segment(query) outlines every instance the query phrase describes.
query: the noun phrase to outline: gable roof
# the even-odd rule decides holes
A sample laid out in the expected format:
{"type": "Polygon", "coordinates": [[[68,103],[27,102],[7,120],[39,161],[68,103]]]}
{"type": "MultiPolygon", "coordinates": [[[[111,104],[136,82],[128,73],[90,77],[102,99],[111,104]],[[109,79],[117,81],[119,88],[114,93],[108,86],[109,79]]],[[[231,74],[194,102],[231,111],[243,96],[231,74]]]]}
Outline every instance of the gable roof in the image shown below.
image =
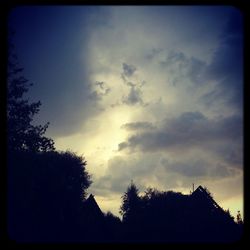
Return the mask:
{"type": "Polygon", "coordinates": [[[206,188],[204,188],[200,185],[191,195],[191,197],[197,199],[201,199],[212,206],[213,207],[224,212],[224,210],[218,205],[209,192],[206,188]]]}
{"type": "Polygon", "coordinates": [[[86,210],[94,216],[98,218],[99,217],[103,217],[103,214],[96,201],[94,197],[94,195],[90,194],[86,201],[84,203],[85,210],[86,210]]]}

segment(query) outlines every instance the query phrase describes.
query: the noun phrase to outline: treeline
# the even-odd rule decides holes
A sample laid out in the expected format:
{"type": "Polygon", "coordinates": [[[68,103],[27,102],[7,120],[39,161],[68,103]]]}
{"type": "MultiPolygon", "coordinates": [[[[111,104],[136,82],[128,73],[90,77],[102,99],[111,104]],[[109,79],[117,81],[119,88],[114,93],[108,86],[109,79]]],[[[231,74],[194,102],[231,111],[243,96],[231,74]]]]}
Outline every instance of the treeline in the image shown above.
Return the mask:
{"type": "Polygon", "coordinates": [[[242,221],[239,217],[236,224],[234,218],[230,215],[229,211],[225,211],[221,208],[214,205],[213,200],[208,190],[204,189],[200,187],[190,195],[183,195],[182,193],[170,191],[159,191],[156,189],[148,188],[143,195],[139,196],[138,190],[135,184],[131,183],[122,198],[123,202],[121,208],[121,213],[123,216],[123,223],[125,237],[128,241],[137,242],[229,242],[239,240],[242,235],[242,221]]]}
{"type": "Polygon", "coordinates": [[[237,224],[230,213],[212,205],[205,196],[199,196],[199,192],[188,195],[184,195],[178,192],[169,191],[167,192],[149,188],[141,196],[135,184],[131,183],[122,197],[122,203],[120,211],[122,220],[115,216],[110,212],[103,214],[96,203],[92,195],[86,200],[86,189],[91,183],[90,178],[85,169],[84,160],[70,152],[23,153],[19,152],[9,156],[8,205],[8,222],[10,238],[18,242],[107,242],[233,242],[239,240],[242,235],[243,223],[240,219],[237,224]]]}

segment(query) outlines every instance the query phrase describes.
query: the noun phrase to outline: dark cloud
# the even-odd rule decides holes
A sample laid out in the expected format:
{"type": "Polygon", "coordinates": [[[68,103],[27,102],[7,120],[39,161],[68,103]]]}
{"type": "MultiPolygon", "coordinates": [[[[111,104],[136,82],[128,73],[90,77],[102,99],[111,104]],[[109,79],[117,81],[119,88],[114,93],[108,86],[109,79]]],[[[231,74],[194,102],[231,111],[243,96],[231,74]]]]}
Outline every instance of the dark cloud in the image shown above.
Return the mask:
{"type": "MultiPolygon", "coordinates": [[[[224,29],[219,38],[219,45],[212,56],[212,60],[209,64],[194,57],[189,57],[180,51],[168,51],[165,60],[158,61],[161,66],[168,72],[169,81],[174,85],[184,85],[194,91],[204,87],[204,84],[209,84],[216,81],[217,85],[211,85],[211,88],[199,98],[200,102],[206,106],[206,108],[214,106],[229,105],[233,109],[242,110],[243,94],[243,37],[242,18],[241,13],[236,10],[233,10],[227,24],[224,29]],[[190,80],[191,85],[187,85],[187,80],[190,80]]],[[[155,55],[151,59],[159,60],[156,56],[158,54],[156,50],[152,55],[155,55]]]]}
{"type": "Polygon", "coordinates": [[[158,54],[164,50],[160,48],[154,48],[149,52],[151,53],[149,53],[145,56],[147,60],[151,60],[150,61],[156,57],[158,55],[160,55],[158,54]]]}
{"type": "MultiPolygon", "coordinates": [[[[132,106],[138,104],[144,106],[148,105],[146,104],[145,104],[142,97],[143,93],[142,92],[142,87],[147,83],[143,80],[144,81],[135,82],[137,83],[131,81],[127,79],[127,77],[131,77],[134,73],[136,71],[136,67],[132,65],[129,65],[125,63],[123,63],[123,71],[121,75],[121,77],[123,81],[129,88],[129,92],[127,96],[123,96],[121,102],[130,106],[132,106]]],[[[114,105],[116,104],[112,104],[112,107],[116,106],[114,105]]]]}
{"type": "Polygon", "coordinates": [[[171,73],[171,81],[174,85],[183,83],[183,79],[185,80],[189,79],[193,85],[194,84],[197,88],[197,85],[204,83],[204,80],[202,76],[206,66],[206,63],[194,57],[187,57],[183,52],[173,51],[169,51],[167,54],[166,59],[164,60],[159,61],[159,63],[162,67],[166,68],[167,71],[171,73]]]}
{"type": "Polygon", "coordinates": [[[162,163],[167,173],[168,172],[174,172],[182,176],[184,176],[190,178],[209,177],[216,178],[221,178],[231,176],[233,176],[237,174],[237,170],[228,166],[228,165],[218,162],[220,163],[213,162],[213,160],[206,158],[203,159],[198,156],[194,160],[193,158],[189,159],[184,160],[186,161],[181,160],[177,160],[173,162],[169,162],[169,161],[163,158],[162,163]]]}
{"type": "Polygon", "coordinates": [[[56,98],[46,101],[42,102],[42,107],[37,119],[36,120],[39,124],[42,120],[49,121],[50,125],[48,131],[48,135],[56,138],[62,136],[68,136],[73,134],[80,130],[86,120],[91,118],[97,115],[102,111],[100,105],[98,104],[99,98],[98,93],[92,91],[90,87],[86,84],[85,86],[80,84],[75,86],[74,91],[67,88],[69,86],[64,86],[64,91],[55,93],[56,98]],[[68,89],[68,92],[65,92],[65,89],[68,89]]]}
{"type": "Polygon", "coordinates": [[[222,162],[227,165],[231,165],[237,168],[242,168],[243,162],[243,145],[242,138],[239,138],[234,141],[236,142],[228,143],[219,143],[216,145],[207,145],[207,147],[206,147],[208,152],[212,152],[220,162],[222,162]]]}
{"type": "Polygon", "coordinates": [[[207,67],[204,73],[204,77],[208,80],[219,81],[216,89],[208,93],[203,96],[205,104],[210,105],[217,105],[220,100],[226,101],[229,106],[240,110],[242,109],[243,95],[243,34],[242,17],[241,13],[236,10],[233,10],[231,16],[225,28],[220,37],[220,43],[218,49],[214,53],[211,63],[207,67]]]}
{"type": "Polygon", "coordinates": [[[123,129],[130,130],[134,131],[132,130],[150,130],[156,128],[152,123],[148,122],[134,122],[130,123],[127,123],[122,125],[121,128],[123,129]]]}
{"type": "Polygon", "coordinates": [[[165,60],[161,61],[160,62],[161,65],[165,67],[168,67],[172,65],[177,65],[177,67],[182,68],[188,64],[188,58],[182,52],[170,51],[167,55],[165,60]]]}
{"type": "MultiPolygon", "coordinates": [[[[53,105],[49,108],[46,109],[52,111],[47,114],[48,119],[51,125],[48,131],[48,135],[52,135],[54,138],[62,136],[67,136],[73,134],[81,129],[85,121],[99,114],[105,110],[99,103],[103,98],[109,94],[111,90],[105,82],[96,82],[92,85],[87,83],[90,80],[86,77],[84,84],[77,83],[74,90],[68,89],[68,93],[63,92],[57,94],[57,98],[53,99],[53,105]],[[63,94],[64,93],[64,96],[60,96],[63,94]],[[67,105],[64,104],[67,103],[67,105]]],[[[65,90],[68,87],[64,86],[65,90]]]]}
{"type": "Polygon", "coordinates": [[[203,84],[205,83],[205,79],[203,77],[203,73],[205,69],[206,65],[206,63],[205,62],[198,59],[194,57],[191,57],[190,59],[189,66],[187,74],[188,74],[192,83],[199,84],[203,84]]]}
{"type": "Polygon", "coordinates": [[[93,91],[88,95],[88,99],[92,100],[93,101],[97,101],[101,100],[101,96],[99,95],[97,91],[93,91]]]}
{"type": "Polygon", "coordinates": [[[208,163],[204,161],[200,160],[195,160],[197,161],[189,161],[183,162],[179,161],[171,163],[167,163],[165,166],[166,171],[176,172],[176,173],[189,177],[199,177],[208,175],[208,163]]]}
{"type": "Polygon", "coordinates": [[[103,90],[105,94],[108,94],[106,93],[110,91],[110,88],[108,88],[106,83],[104,82],[100,82],[98,81],[94,84],[98,86],[99,86],[101,90],[103,90]]]}
{"type": "Polygon", "coordinates": [[[213,106],[213,105],[215,101],[218,105],[218,100],[222,100],[223,101],[221,94],[219,93],[217,89],[212,89],[214,90],[211,90],[202,95],[199,99],[201,103],[203,103],[207,108],[211,108],[209,107],[213,106]]]}
{"type": "Polygon", "coordinates": [[[237,165],[241,167],[243,164],[243,160],[242,156],[243,150],[243,145],[241,144],[234,147],[234,145],[228,145],[225,147],[221,148],[219,153],[224,156],[225,161],[230,164],[231,163],[235,165],[237,165]]]}
{"type": "Polygon", "coordinates": [[[131,77],[134,73],[136,71],[136,67],[134,65],[130,65],[125,63],[123,63],[123,75],[127,77],[131,77]]]}
{"type": "Polygon", "coordinates": [[[127,96],[123,96],[121,100],[122,101],[116,101],[116,102],[111,104],[110,107],[113,108],[117,107],[118,106],[123,105],[125,104],[130,106],[139,105],[143,107],[149,106],[147,105],[150,103],[146,103],[143,101],[142,94],[143,94],[140,88],[133,88],[135,87],[131,88],[127,96]]]}
{"type": "Polygon", "coordinates": [[[121,142],[123,143],[118,144],[118,151],[120,151],[128,147],[130,145],[126,142],[121,142]]]}
{"type": "Polygon", "coordinates": [[[225,147],[231,143],[235,148],[242,143],[242,117],[235,115],[228,117],[217,119],[209,119],[199,112],[186,112],[173,119],[166,119],[164,122],[162,127],[152,131],[148,131],[135,134],[129,137],[127,141],[119,144],[119,150],[129,149],[131,151],[137,150],[145,152],[151,152],[171,150],[190,150],[194,148],[200,148],[214,152],[214,147],[221,147],[220,152],[225,161],[230,161],[230,156],[233,164],[235,160],[235,156],[239,157],[242,156],[239,152],[237,153],[225,147]]]}
{"type": "Polygon", "coordinates": [[[131,87],[135,87],[137,85],[135,83],[127,81],[125,81],[126,84],[131,87]]]}
{"type": "Polygon", "coordinates": [[[129,94],[127,96],[123,96],[123,100],[121,101],[125,104],[130,105],[140,104],[143,105],[142,92],[140,88],[138,87],[131,86],[130,89],[129,94]]]}
{"type": "Polygon", "coordinates": [[[217,163],[215,167],[211,170],[214,170],[210,172],[210,176],[216,178],[230,177],[233,176],[237,175],[238,173],[237,169],[230,167],[229,166],[224,164],[225,163],[217,163]]]}
{"type": "Polygon", "coordinates": [[[54,138],[71,135],[79,131],[82,127],[85,121],[96,115],[101,111],[96,103],[97,97],[94,93],[91,99],[88,98],[92,91],[89,85],[89,64],[86,60],[82,60],[81,51],[86,51],[85,58],[88,58],[88,42],[86,36],[81,35],[88,33],[89,22],[89,18],[97,9],[90,6],[85,8],[61,6],[59,8],[55,6],[19,6],[10,12],[9,21],[16,34],[13,41],[16,48],[18,58],[24,70],[25,77],[35,83],[27,94],[30,99],[35,101],[40,100],[42,104],[40,112],[35,118],[35,123],[42,124],[49,121],[50,125],[47,131],[48,135],[54,138]]]}
{"type": "Polygon", "coordinates": [[[198,90],[204,87],[204,84],[210,84],[211,88],[208,88],[206,93],[204,93],[200,96],[199,101],[202,104],[207,108],[226,106],[232,109],[238,111],[242,110],[243,96],[243,33],[242,14],[236,9],[230,9],[231,15],[230,15],[227,23],[219,36],[219,44],[217,48],[213,53],[211,62],[207,63],[194,57],[188,57],[183,52],[172,50],[162,52],[167,54],[164,60],[158,58],[159,51],[157,50],[152,51],[148,56],[150,60],[156,60],[165,69],[168,74],[168,79],[171,84],[178,86],[186,86],[186,89],[198,93],[198,90]],[[188,84],[187,80],[191,83],[192,84],[188,84]]]}
{"type": "Polygon", "coordinates": [[[92,91],[89,95],[88,98],[94,101],[97,101],[102,100],[103,97],[107,95],[108,95],[111,90],[107,85],[105,82],[99,82],[97,81],[93,86],[92,88],[91,86],[92,91]]]}

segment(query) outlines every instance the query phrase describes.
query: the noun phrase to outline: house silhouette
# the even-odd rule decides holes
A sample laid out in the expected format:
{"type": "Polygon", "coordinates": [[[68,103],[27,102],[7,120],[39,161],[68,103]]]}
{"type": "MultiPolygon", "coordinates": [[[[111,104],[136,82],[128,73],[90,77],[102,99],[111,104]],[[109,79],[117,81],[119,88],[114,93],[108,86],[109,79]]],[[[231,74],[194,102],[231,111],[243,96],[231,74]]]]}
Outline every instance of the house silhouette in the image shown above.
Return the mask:
{"type": "Polygon", "coordinates": [[[213,207],[218,209],[223,210],[216,202],[212,197],[210,193],[207,189],[202,187],[203,186],[198,186],[198,188],[191,194],[192,198],[199,199],[201,199],[207,201],[207,204],[210,204],[210,206],[214,206],[213,207]]]}
{"type": "Polygon", "coordinates": [[[85,237],[87,241],[98,242],[111,241],[115,239],[113,236],[117,230],[122,234],[117,238],[124,242],[128,241],[137,242],[228,242],[238,240],[242,233],[230,213],[221,208],[213,198],[209,191],[205,187],[199,186],[190,195],[185,195],[171,191],[162,193],[148,208],[143,207],[138,210],[139,212],[131,220],[129,224],[123,222],[116,227],[110,228],[104,215],[95,199],[93,194],[90,194],[88,198],[84,201],[83,206],[84,224],[88,226],[84,230],[85,237]],[[124,236],[122,232],[125,232],[124,236]]]}
{"type": "Polygon", "coordinates": [[[192,193],[189,196],[187,207],[189,211],[189,216],[195,220],[188,222],[193,227],[192,231],[195,232],[195,236],[191,235],[188,237],[194,241],[219,241],[228,242],[238,240],[242,236],[242,232],[238,225],[235,222],[233,216],[230,215],[229,211],[226,211],[221,207],[218,204],[213,198],[210,192],[205,188],[201,186],[197,186],[199,187],[192,193]]]}
{"type": "Polygon", "coordinates": [[[83,202],[81,215],[82,213],[82,224],[85,225],[84,228],[83,232],[85,241],[91,242],[95,242],[104,241],[106,237],[105,232],[105,224],[104,215],[100,208],[99,207],[95,199],[93,194],[90,194],[88,198],[83,202]]]}

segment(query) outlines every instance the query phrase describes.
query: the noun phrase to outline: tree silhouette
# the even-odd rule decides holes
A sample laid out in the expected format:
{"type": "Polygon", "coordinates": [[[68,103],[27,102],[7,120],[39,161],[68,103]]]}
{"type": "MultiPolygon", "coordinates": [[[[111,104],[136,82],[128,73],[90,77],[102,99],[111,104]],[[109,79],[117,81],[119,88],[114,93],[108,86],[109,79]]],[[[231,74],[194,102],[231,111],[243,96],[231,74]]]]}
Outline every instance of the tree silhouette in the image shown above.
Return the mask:
{"type": "Polygon", "coordinates": [[[133,182],[132,180],[130,184],[127,189],[127,190],[122,197],[122,204],[120,208],[120,213],[122,216],[123,228],[124,232],[124,236],[126,240],[134,242],[140,241],[142,239],[142,235],[141,234],[143,231],[141,227],[142,225],[142,216],[141,218],[142,210],[142,201],[140,196],[139,195],[139,190],[133,182]]]}
{"type": "Polygon", "coordinates": [[[40,101],[31,103],[29,103],[28,99],[24,99],[24,94],[28,92],[28,88],[33,85],[22,75],[23,69],[19,65],[16,54],[14,52],[14,47],[9,37],[8,60],[7,89],[7,118],[8,140],[8,150],[37,151],[50,151],[55,149],[53,140],[46,137],[44,135],[49,124],[49,122],[43,126],[40,125],[36,126],[32,124],[33,119],[34,115],[38,113],[41,103],[40,101]]]}
{"type": "Polygon", "coordinates": [[[128,187],[127,190],[122,197],[122,204],[120,208],[120,213],[123,217],[123,221],[125,221],[129,219],[131,217],[136,216],[136,213],[140,205],[140,202],[139,191],[135,184],[134,184],[132,180],[131,183],[128,187]]]}
{"type": "Polygon", "coordinates": [[[90,186],[91,182],[90,177],[85,168],[86,162],[83,157],[78,156],[71,152],[25,152],[15,151],[8,159],[8,173],[8,222],[10,237],[19,241],[69,241],[78,240],[82,237],[84,226],[86,226],[82,220],[82,205],[86,195],[86,189],[90,186]]]}

